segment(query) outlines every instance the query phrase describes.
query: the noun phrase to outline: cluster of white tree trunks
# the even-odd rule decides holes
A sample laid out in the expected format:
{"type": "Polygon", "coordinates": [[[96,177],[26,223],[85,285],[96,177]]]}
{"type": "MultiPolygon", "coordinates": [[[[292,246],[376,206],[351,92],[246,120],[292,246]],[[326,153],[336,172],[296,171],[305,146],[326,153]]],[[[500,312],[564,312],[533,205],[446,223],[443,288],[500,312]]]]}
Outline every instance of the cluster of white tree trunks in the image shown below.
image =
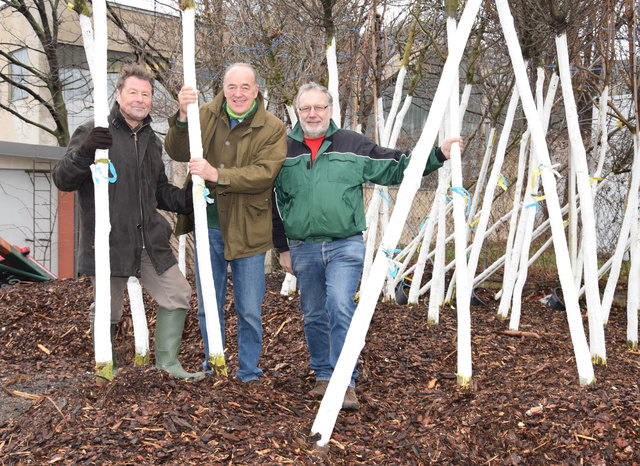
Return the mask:
{"type": "MultiPolygon", "coordinates": [[[[329,439],[355,364],[360,353],[378,297],[383,290],[385,299],[393,299],[397,290],[410,282],[408,305],[417,303],[421,295],[430,290],[428,320],[437,324],[440,304],[444,303],[444,273],[455,266],[455,274],[448,292],[449,300],[455,282],[458,319],[458,383],[464,386],[472,380],[469,305],[473,287],[504,267],[503,289],[495,296],[500,300],[499,315],[505,319],[511,309],[510,329],[518,330],[523,289],[529,266],[553,243],[580,384],[590,384],[595,381],[592,363],[606,364],[605,329],[625,251],[631,250],[630,282],[636,283],[640,277],[638,221],[638,192],[640,185],[639,138],[635,135],[635,154],[625,216],[614,255],[598,270],[594,200],[607,148],[606,114],[608,89],[602,93],[598,129],[600,137],[598,165],[593,174],[589,174],[585,147],[580,135],[576,105],[571,81],[566,34],[561,33],[556,38],[558,72],[551,75],[544,98],[544,70],[539,68],[534,99],[507,0],[495,0],[516,81],[495,153],[493,145],[495,127],[491,132],[472,200],[463,189],[459,153],[454,145],[450,161],[441,169],[434,202],[417,235],[402,251],[395,249],[419,182],[416,178],[424,165],[438,128],[443,123],[440,139],[458,135],[471,86],[466,85],[459,105],[457,88],[450,89],[449,83],[458,81],[455,76],[460,59],[460,49],[468,37],[469,17],[473,22],[479,2],[469,1],[457,27],[453,18],[448,19],[449,54],[421,137],[414,151],[389,222],[385,225],[381,207],[389,197],[380,187],[375,187],[367,212],[367,250],[358,305],[341,354],[311,430],[312,434],[319,434],[318,446],[325,445],[329,439]],[[545,137],[557,88],[560,83],[570,143],[570,161],[568,170],[569,204],[561,207],[557,194],[556,179],[560,175],[551,163],[545,137]],[[490,213],[497,186],[507,187],[500,171],[504,160],[512,125],[519,105],[526,116],[528,127],[520,142],[520,152],[511,211],[489,226],[490,213]],[[483,242],[501,224],[509,220],[509,230],[504,255],[480,273],[476,271],[483,242]],[[589,343],[583,328],[578,299],[584,292],[588,310],[589,343]],[[534,221],[541,202],[545,202],[550,217],[534,230],[534,221]],[[531,242],[550,229],[552,237],[530,256],[531,242]],[[446,242],[455,241],[455,259],[445,266],[444,253],[446,242]],[[427,259],[433,262],[432,280],[420,288],[427,259]],[[455,232],[447,238],[445,221],[452,210],[455,232]],[[601,299],[598,278],[608,271],[609,277],[601,299]],[[382,233],[382,240],[373,259],[378,228],[382,233]],[[416,265],[409,265],[419,247],[416,265]],[[473,234],[473,242],[467,247],[467,237],[473,234]],[[482,196],[480,215],[475,214],[482,196]],[[436,231],[435,246],[431,249],[432,238],[436,231]],[[576,237],[580,221],[581,238],[576,237]],[[447,204],[447,190],[452,202],[447,204]],[[563,221],[568,211],[569,222],[563,221]]],[[[402,111],[398,113],[407,69],[400,67],[392,103],[386,119],[382,113],[383,105],[378,104],[379,142],[388,147],[396,147],[389,128],[402,123],[402,111]]],[[[637,346],[640,289],[628,286],[628,346],[637,346]]],[[[337,65],[329,61],[330,70],[337,65]]]]}
{"type": "MultiPolygon", "coordinates": [[[[358,305],[341,354],[310,432],[319,435],[318,446],[328,443],[353,369],[361,352],[377,300],[383,288],[387,299],[393,298],[397,287],[411,281],[408,303],[414,305],[425,292],[430,291],[428,320],[437,324],[440,306],[450,298],[455,285],[458,320],[458,383],[466,387],[472,378],[470,304],[473,287],[503,267],[504,284],[495,299],[500,299],[498,314],[505,319],[511,309],[510,330],[518,329],[523,290],[529,266],[553,243],[580,383],[589,384],[595,381],[592,362],[606,364],[605,331],[624,254],[629,249],[631,261],[629,281],[636,283],[640,277],[638,195],[640,184],[640,136],[634,134],[634,159],[624,219],[613,256],[598,270],[594,208],[593,202],[607,149],[605,112],[609,88],[602,92],[598,128],[600,153],[595,174],[589,174],[584,144],[581,138],[570,73],[566,34],[556,36],[558,74],[552,74],[544,96],[544,70],[539,68],[534,99],[507,0],[495,0],[516,81],[494,156],[495,127],[490,132],[483,161],[472,198],[463,188],[460,150],[454,144],[450,159],[438,173],[438,186],[431,209],[414,240],[402,251],[395,250],[421,179],[421,175],[437,136],[441,140],[458,135],[472,86],[465,86],[461,100],[456,86],[459,63],[482,0],[469,0],[457,26],[453,17],[447,19],[449,53],[430,110],[389,219],[390,198],[385,188],[376,187],[367,211],[367,250],[358,305]],[[558,82],[561,86],[570,145],[568,176],[569,204],[562,207],[557,196],[555,167],[551,163],[545,137],[558,82]],[[528,128],[522,137],[511,211],[490,226],[489,220],[496,187],[504,185],[501,172],[513,121],[519,104],[526,117],[528,128]],[[478,275],[476,270],[483,242],[497,227],[508,220],[510,225],[504,255],[478,275]],[[583,328],[578,299],[584,292],[588,309],[589,343],[583,328]],[[531,242],[550,228],[552,237],[530,257],[531,242]],[[545,202],[550,217],[534,230],[534,221],[540,202],[545,202]],[[432,280],[420,287],[425,265],[430,258],[433,263],[432,280]],[[454,240],[455,260],[445,265],[446,243],[454,240]],[[455,274],[445,298],[444,275],[455,265],[455,274]],[[608,271],[609,275],[601,300],[598,278],[608,271]],[[446,237],[447,214],[453,217],[454,233],[446,237]],[[383,240],[375,247],[379,222],[383,240]],[[417,264],[408,266],[419,247],[417,264]],[[576,237],[580,220],[581,238],[576,237]],[[476,214],[482,196],[480,215],[476,214]]],[[[96,371],[108,379],[113,378],[109,332],[110,305],[109,276],[108,152],[97,151],[93,170],[96,193],[96,298],[95,337],[96,371]]],[[[219,374],[226,373],[210,259],[206,213],[207,192],[203,180],[193,175],[196,244],[209,339],[209,361],[219,374]]],[[[96,126],[107,126],[106,45],[106,6],[103,0],[93,1],[94,37],[89,16],[79,13],[87,56],[93,80],[96,126]]],[[[407,68],[401,65],[390,110],[385,119],[381,102],[377,107],[379,144],[394,148],[412,97],[408,94],[400,107],[407,68]]],[[[133,277],[128,284],[136,336],[136,361],[148,360],[148,333],[139,283],[133,277]]],[[[194,3],[183,10],[185,84],[196,88],[194,53],[194,3]]],[[[326,49],[330,91],[334,97],[333,121],[341,126],[335,36],[326,49]]],[[[640,288],[627,287],[628,345],[637,347],[640,288]]],[[[189,136],[192,157],[203,157],[197,103],[188,106],[189,136]]],[[[295,276],[287,275],[280,293],[287,294],[295,291],[295,276]]],[[[295,122],[293,108],[287,109],[295,122]]]]}
{"type": "MultiPolygon", "coordinates": [[[[462,16],[444,67],[423,132],[413,152],[413,156],[405,173],[405,177],[398,192],[397,202],[368,275],[361,288],[360,298],[345,340],[343,348],[311,429],[311,434],[319,434],[318,446],[327,445],[331,434],[356,362],[363,347],[371,319],[388,270],[388,251],[392,251],[396,246],[409,211],[411,203],[421,183],[421,175],[426,165],[430,150],[434,143],[448,103],[462,55],[477,12],[482,0],[471,0],[467,5],[462,16]]],[[[462,205],[462,214],[464,214],[464,199],[460,198],[462,205]]],[[[460,359],[458,369],[460,373],[460,359]]],[[[330,67],[336,65],[329,63],[330,67]]]]}

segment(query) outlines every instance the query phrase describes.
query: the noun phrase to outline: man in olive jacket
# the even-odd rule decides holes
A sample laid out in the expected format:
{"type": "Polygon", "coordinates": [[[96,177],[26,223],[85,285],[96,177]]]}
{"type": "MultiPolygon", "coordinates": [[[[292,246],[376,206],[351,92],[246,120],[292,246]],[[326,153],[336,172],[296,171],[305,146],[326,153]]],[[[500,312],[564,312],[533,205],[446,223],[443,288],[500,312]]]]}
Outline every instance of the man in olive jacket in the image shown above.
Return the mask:
{"type": "MultiPolygon", "coordinates": [[[[214,202],[207,205],[207,214],[211,261],[223,342],[224,346],[224,309],[227,280],[227,264],[231,266],[236,311],[238,318],[237,342],[239,367],[236,376],[244,382],[257,380],[262,373],[258,365],[262,342],[261,310],[265,291],[264,266],[265,253],[272,248],[271,194],[274,180],[286,156],[286,128],[278,118],[266,111],[259,90],[256,71],[250,64],[236,63],[226,69],[222,91],[212,101],[199,107],[203,152],[203,157],[190,161],[187,115],[187,105],[197,103],[197,91],[190,87],[183,87],[178,95],[180,107],[178,113],[169,119],[170,128],[165,139],[165,149],[175,161],[189,162],[189,172],[203,178],[214,202]]],[[[200,281],[196,273],[199,308],[198,313],[205,350],[204,368],[208,371],[208,340],[200,281]]],[[[192,222],[186,217],[180,217],[176,233],[182,234],[192,230],[192,222]]]]}
{"type": "MultiPolygon", "coordinates": [[[[64,157],[53,168],[53,180],[59,190],[78,193],[80,217],[79,263],[78,273],[95,276],[95,255],[94,251],[95,223],[94,183],[90,167],[94,162],[96,149],[109,149],[109,157],[115,173],[108,188],[111,230],[109,235],[111,307],[111,334],[113,339],[116,324],[121,320],[124,289],[130,276],[138,277],[145,288],[158,304],[155,338],[155,350],[156,366],[179,378],[190,379],[203,379],[204,373],[189,373],[184,370],[177,358],[187,311],[190,306],[191,287],[180,271],[170,246],[171,226],[157,209],[183,213],[191,212],[193,208],[190,189],[181,189],[169,183],[162,158],[162,145],[151,126],[150,112],[153,90],[153,75],[140,65],[132,64],[124,67],[116,86],[116,101],[108,117],[109,127],[94,127],[93,121],[81,126],[74,132],[64,157]]],[[[94,310],[93,304],[90,311],[91,326],[93,330],[94,310]]],[[[114,370],[118,366],[113,356],[114,370]]]]}

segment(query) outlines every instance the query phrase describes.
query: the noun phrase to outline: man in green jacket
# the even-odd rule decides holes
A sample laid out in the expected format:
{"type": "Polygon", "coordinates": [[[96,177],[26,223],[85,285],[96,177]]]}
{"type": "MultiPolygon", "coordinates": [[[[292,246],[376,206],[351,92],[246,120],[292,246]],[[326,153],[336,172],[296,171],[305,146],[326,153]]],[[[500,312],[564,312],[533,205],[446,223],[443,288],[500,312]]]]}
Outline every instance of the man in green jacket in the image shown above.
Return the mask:
{"type": "MultiPolygon", "coordinates": [[[[310,394],[314,396],[323,396],[342,349],[347,331],[356,308],[354,300],[363,267],[365,251],[362,233],[366,228],[362,184],[368,181],[383,185],[400,184],[411,154],[377,146],[373,141],[358,133],[337,128],[330,118],[332,111],[332,97],[326,88],[315,83],[308,83],[300,88],[295,103],[300,121],[289,135],[287,141],[287,157],[275,183],[277,207],[274,211],[274,243],[280,252],[280,262],[284,270],[295,275],[300,291],[305,333],[310,355],[310,366],[316,377],[316,383],[310,394]]],[[[451,145],[457,141],[462,147],[461,138],[451,138],[431,152],[423,175],[438,169],[449,156],[451,145]]],[[[355,381],[359,372],[354,368],[350,385],[347,389],[342,408],[348,410],[358,409],[359,404],[355,391],[355,381]]]]}
{"type": "MultiPolygon", "coordinates": [[[[175,161],[189,162],[189,172],[203,178],[214,200],[207,208],[211,260],[223,342],[224,346],[224,309],[227,280],[227,265],[231,266],[236,311],[238,318],[237,342],[239,367],[236,376],[244,382],[257,380],[262,373],[258,365],[262,341],[261,309],[265,291],[264,264],[265,254],[272,246],[271,194],[274,180],[286,156],[286,128],[279,119],[265,110],[257,79],[257,74],[253,66],[243,63],[236,63],[227,68],[224,76],[223,89],[213,100],[199,107],[203,152],[203,158],[190,161],[187,114],[187,104],[197,103],[197,91],[190,87],[183,87],[178,95],[180,107],[178,113],[169,119],[170,128],[165,139],[165,149],[175,161]]],[[[196,274],[199,310],[198,315],[205,348],[204,369],[208,370],[208,340],[200,281],[196,274]]],[[[177,234],[187,233],[193,227],[185,216],[178,220],[177,234]]]]}

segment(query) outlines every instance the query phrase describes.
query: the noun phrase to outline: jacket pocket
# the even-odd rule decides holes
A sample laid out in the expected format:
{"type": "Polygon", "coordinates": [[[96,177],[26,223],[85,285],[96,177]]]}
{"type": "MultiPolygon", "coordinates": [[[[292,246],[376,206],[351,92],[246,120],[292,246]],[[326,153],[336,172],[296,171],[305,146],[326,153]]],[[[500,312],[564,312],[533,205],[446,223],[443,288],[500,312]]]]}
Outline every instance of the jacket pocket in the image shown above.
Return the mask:
{"type": "Polygon", "coordinates": [[[353,186],[358,185],[362,183],[362,169],[360,165],[353,160],[336,157],[332,157],[331,162],[328,166],[328,170],[327,177],[328,181],[353,186]]]}
{"type": "Polygon", "coordinates": [[[264,193],[259,195],[250,196],[247,200],[244,211],[244,220],[245,224],[244,228],[247,246],[251,248],[260,247],[271,240],[272,229],[271,212],[271,199],[268,193],[264,193]]]}
{"type": "Polygon", "coordinates": [[[295,158],[286,158],[278,175],[277,185],[279,189],[283,189],[287,192],[292,193],[299,191],[301,187],[308,185],[309,181],[310,166],[307,167],[308,160],[303,156],[295,158]]]}

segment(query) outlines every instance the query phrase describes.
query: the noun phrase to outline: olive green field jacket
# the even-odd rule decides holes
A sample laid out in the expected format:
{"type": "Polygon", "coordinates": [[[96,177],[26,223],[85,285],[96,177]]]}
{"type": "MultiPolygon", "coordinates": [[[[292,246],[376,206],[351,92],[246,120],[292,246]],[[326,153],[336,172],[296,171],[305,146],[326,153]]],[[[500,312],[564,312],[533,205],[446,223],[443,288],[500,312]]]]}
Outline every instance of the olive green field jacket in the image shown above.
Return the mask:
{"type": "MultiPolygon", "coordinates": [[[[232,260],[263,253],[272,248],[272,206],[271,194],[274,181],[286,157],[286,128],[282,121],[265,110],[262,95],[258,95],[258,105],[255,112],[231,129],[228,117],[223,107],[225,99],[222,91],[210,102],[199,107],[203,152],[203,157],[218,170],[218,182],[205,182],[212,198],[215,192],[220,223],[220,227],[225,246],[225,260],[232,260]]],[[[170,127],[165,139],[165,150],[174,161],[188,162],[190,158],[188,126],[177,126],[177,113],[169,119],[170,127]]],[[[193,217],[180,215],[176,228],[176,234],[185,234],[193,229],[193,217]]]]}

